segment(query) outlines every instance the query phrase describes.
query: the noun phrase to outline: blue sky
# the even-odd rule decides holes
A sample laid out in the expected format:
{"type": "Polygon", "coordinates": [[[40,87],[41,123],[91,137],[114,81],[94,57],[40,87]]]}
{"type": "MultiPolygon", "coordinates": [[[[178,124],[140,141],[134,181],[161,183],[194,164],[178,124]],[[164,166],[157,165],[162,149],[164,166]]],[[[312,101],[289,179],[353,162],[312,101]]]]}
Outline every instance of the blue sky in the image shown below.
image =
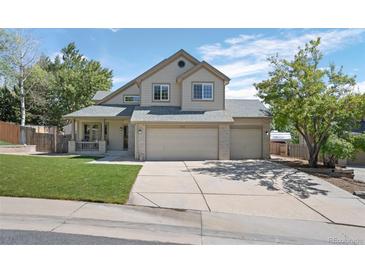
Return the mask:
{"type": "Polygon", "coordinates": [[[365,90],[365,29],[28,29],[33,36],[40,41],[40,51],[54,58],[59,53],[61,48],[65,46],[70,42],[75,42],[80,51],[88,58],[100,61],[102,65],[113,70],[113,89],[117,88],[142,73],[149,68],[180,49],[184,49],[200,60],[205,60],[215,66],[232,79],[227,89],[227,98],[255,98],[255,91],[252,84],[266,78],[269,69],[266,58],[271,55],[278,53],[283,57],[292,57],[299,46],[303,46],[305,42],[318,36],[322,38],[322,48],[324,56],[321,66],[326,67],[331,63],[344,66],[344,71],[351,75],[357,75],[358,84],[361,90],[365,90]]]}

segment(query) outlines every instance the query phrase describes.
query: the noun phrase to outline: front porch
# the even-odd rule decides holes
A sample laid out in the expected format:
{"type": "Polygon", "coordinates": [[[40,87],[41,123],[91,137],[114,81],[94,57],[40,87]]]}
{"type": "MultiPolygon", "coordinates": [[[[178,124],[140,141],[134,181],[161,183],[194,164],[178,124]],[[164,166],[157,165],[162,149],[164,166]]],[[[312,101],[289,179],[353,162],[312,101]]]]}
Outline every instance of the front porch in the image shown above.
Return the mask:
{"type": "Polygon", "coordinates": [[[114,154],[133,155],[134,151],[134,126],[129,124],[129,119],[84,119],[72,119],[71,124],[71,139],[68,144],[68,151],[70,154],[91,155],[105,155],[109,152],[113,152],[114,154]]]}

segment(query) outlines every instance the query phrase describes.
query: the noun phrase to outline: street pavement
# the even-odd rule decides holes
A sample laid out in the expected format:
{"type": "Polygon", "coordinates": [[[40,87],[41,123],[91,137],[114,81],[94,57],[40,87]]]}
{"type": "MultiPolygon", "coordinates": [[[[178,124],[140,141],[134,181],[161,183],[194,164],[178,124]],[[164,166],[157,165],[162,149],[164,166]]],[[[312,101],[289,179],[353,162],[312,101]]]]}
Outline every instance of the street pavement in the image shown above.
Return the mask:
{"type": "Polygon", "coordinates": [[[117,238],[101,237],[73,234],[60,233],[39,231],[15,230],[0,230],[0,245],[151,245],[164,244],[159,242],[153,242],[134,240],[119,239],[117,238]]]}
{"type": "Polygon", "coordinates": [[[337,224],[327,220],[305,220],[260,216],[192,210],[179,210],[151,207],[105,204],[73,201],[21,198],[0,197],[0,233],[5,231],[5,238],[13,237],[13,244],[17,244],[22,240],[40,244],[47,242],[54,244],[69,244],[73,239],[75,244],[91,243],[93,241],[114,241],[103,238],[121,239],[117,244],[123,244],[127,241],[137,241],[141,244],[159,243],[182,244],[365,244],[365,228],[360,226],[337,224]],[[18,234],[14,230],[34,231],[47,232],[47,234],[24,235],[18,234]],[[85,235],[97,237],[104,237],[100,240],[76,239],[74,235],[85,235]],[[71,234],[69,237],[62,234],[71,234]],[[43,241],[41,236],[46,237],[43,241]]]}

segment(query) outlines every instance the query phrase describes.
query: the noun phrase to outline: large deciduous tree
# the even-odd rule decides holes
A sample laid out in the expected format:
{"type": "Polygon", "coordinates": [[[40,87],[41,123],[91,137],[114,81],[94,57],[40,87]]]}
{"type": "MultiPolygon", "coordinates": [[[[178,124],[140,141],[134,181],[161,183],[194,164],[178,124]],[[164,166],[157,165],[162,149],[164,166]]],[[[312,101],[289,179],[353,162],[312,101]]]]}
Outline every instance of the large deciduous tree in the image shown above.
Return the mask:
{"type": "MultiPolygon", "coordinates": [[[[7,31],[1,30],[0,35],[0,72],[4,84],[11,89],[15,86],[18,93],[19,93],[20,109],[20,124],[25,127],[26,117],[26,99],[27,91],[25,87],[25,82],[30,74],[31,68],[38,61],[37,48],[37,42],[32,38],[21,31],[7,31]]],[[[26,131],[21,130],[20,143],[25,143],[25,132],[26,131]]]]}
{"type": "Polygon", "coordinates": [[[60,127],[63,126],[64,122],[61,117],[70,112],[75,111],[92,104],[92,98],[98,90],[110,90],[112,83],[112,71],[101,66],[100,62],[94,60],[90,60],[81,54],[74,43],[71,43],[61,50],[60,56],[57,56],[54,61],[49,61],[47,68],[47,71],[53,75],[53,87],[47,99],[49,103],[49,122],[60,127]]]}
{"type": "Polygon", "coordinates": [[[14,93],[16,92],[12,91],[5,86],[1,87],[0,88],[0,120],[3,121],[13,122],[15,123],[19,122],[19,103],[18,96],[14,93]]]}
{"type": "Polygon", "coordinates": [[[317,166],[319,152],[330,136],[333,135],[339,136],[345,132],[354,128],[365,112],[365,96],[353,92],[356,83],[354,78],[343,73],[342,68],[338,69],[333,65],[325,69],[320,67],[320,63],[322,55],[319,49],[320,39],[308,42],[304,48],[300,48],[292,60],[280,59],[278,56],[270,57],[269,61],[272,66],[272,71],[269,72],[269,79],[263,81],[255,84],[259,96],[264,102],[270,106],[276,126],[281,127],[293,127],[302,135],[308,148],[309,156],[309,164],[312,168],[317,166]]]}

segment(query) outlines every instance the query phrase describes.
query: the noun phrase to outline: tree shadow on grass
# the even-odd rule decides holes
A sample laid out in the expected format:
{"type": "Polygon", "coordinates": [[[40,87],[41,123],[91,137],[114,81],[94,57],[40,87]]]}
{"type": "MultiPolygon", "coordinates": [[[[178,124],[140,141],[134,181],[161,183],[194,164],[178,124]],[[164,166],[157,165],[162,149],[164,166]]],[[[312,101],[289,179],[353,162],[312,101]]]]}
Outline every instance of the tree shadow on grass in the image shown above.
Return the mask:
{"type": "Polygon", "coordinates": [[[286,167],[280,164],[274,163],[270,161],[258,160],[247,160],[243,161],[208,161],[204,163],[205,167],[194,167],[190,168],[191,171],[211,176],[225,178],[237,183],[257,184],[271,191],[276,191],[283,190],[289,193],[293,193],[301,198],[308,198],[312,195],[327,195],[329,191],[327,190],[321,189],[321,185],[310,178],[306,174],[295,169],[286,167]]]}
{"type": "Polygon", "coordinates": [[[75,160],[79,160],[83,159],[92,161],[93,160],[97,160],[103,158],[100,156],[86,156],[78,155],[80,156],[75,156],[68,159],[75,160]]]}

